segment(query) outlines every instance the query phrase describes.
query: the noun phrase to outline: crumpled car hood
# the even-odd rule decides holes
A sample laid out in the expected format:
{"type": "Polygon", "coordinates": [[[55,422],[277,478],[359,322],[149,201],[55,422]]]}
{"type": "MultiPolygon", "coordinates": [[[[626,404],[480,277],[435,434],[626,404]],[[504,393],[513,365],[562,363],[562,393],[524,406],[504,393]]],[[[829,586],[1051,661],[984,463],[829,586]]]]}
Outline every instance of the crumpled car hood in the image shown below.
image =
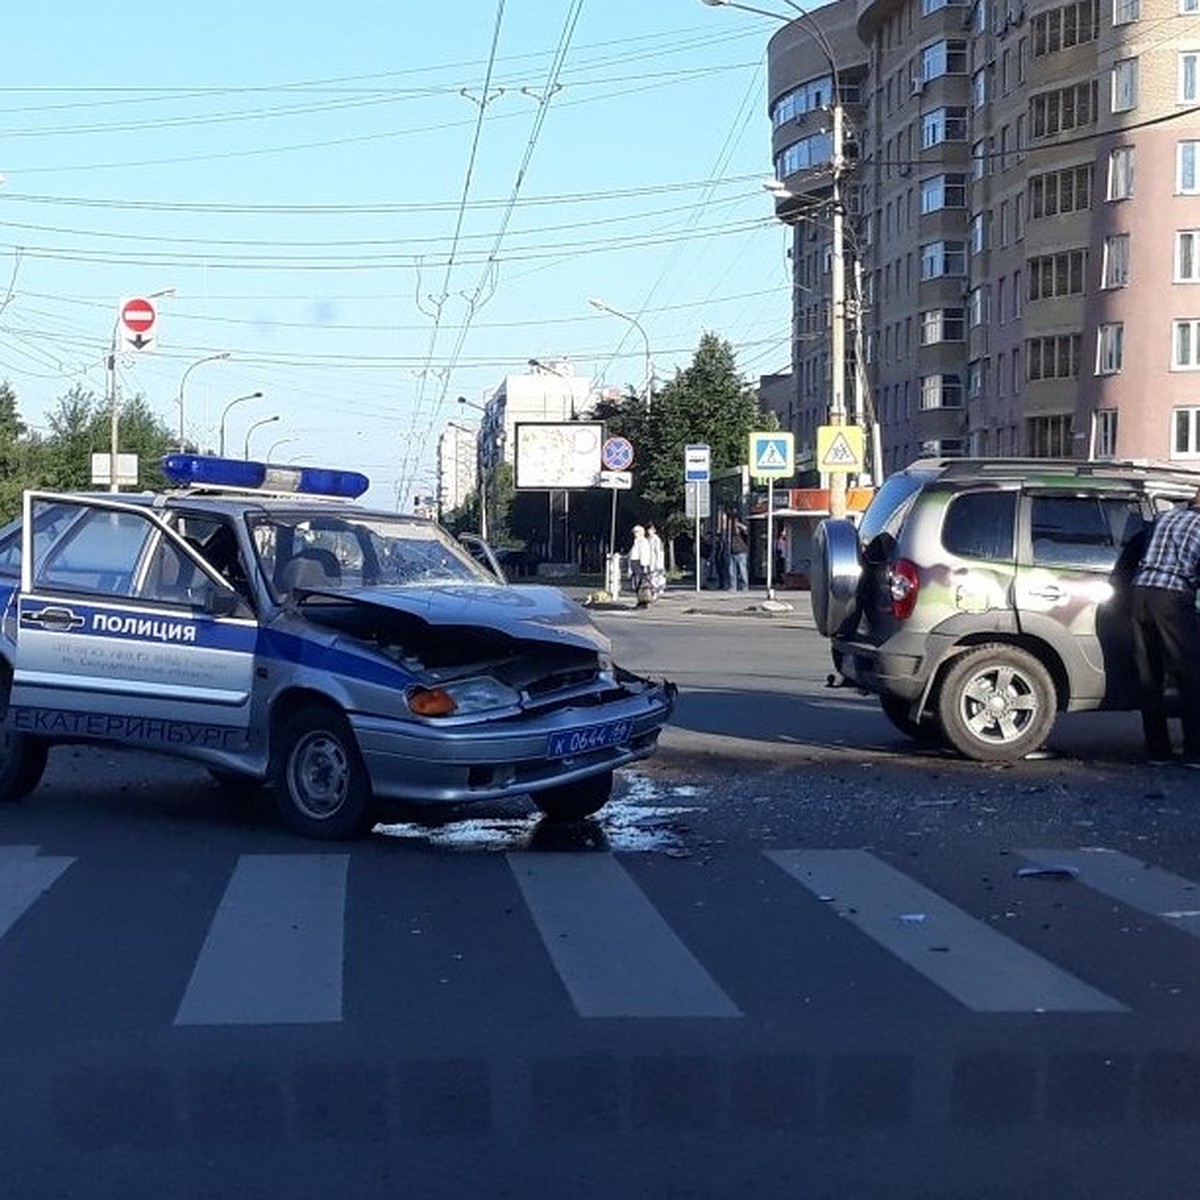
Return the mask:
{"type": "MultiPolygon", "coordinates": [[[[557,588],[538,585],[436,584],[417,587],[370,587],[306,592],[309,601],[323,609],[326,601],[364,605],[417,618],[431,627],[468,627],[493,630],[519,640],[536,640],[600,651],[610,650],[610,641],[594,624],[586,612],[557,588]]],[[[323,623],[338,624],[324,611],[312,615],[323,623]]]]}

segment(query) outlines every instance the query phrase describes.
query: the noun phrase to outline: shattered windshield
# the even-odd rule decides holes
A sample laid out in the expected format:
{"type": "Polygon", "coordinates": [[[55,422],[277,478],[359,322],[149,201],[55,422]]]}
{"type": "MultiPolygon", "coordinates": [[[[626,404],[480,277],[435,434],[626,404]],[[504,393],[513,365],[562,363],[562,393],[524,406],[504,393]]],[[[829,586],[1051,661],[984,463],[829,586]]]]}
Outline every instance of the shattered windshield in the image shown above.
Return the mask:
{"type": "Polygon", "coordinates": [[[316,513],[309,511],[294,514],[276,513],[250,518],[251,535],[261,569],[281,599],[298,590],[350,590],[364,587],[417,586],[452,583],[498,583],[446,533],[434,524],[386,514],[342,512],[316,513]]]}

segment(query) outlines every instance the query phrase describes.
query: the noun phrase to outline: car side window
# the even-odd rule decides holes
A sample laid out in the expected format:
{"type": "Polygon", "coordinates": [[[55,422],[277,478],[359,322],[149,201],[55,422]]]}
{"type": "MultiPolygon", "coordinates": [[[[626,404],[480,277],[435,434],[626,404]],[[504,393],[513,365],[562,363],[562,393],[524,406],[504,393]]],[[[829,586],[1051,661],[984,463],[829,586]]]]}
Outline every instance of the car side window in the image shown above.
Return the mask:
{"type": "Polygon", "coordinates": [[[1014,535],[1017,493],[1013,491],[989,490],[974,492],[966,492],[951,499],[943,521],[942,538],[944,549],[959,557],[997,561],[1010,561],[1014,559],[1014,535]]]}
{"type": "Polygon", "coordinates": [[[123,596],[131,595],[136,569],[153,526],[137,513],[98,509],[82,509],[78,520],[63,533],[54,522],[40,522],[38,512],[34,512],[34,587],[95,592],[123,596]]]}
{"type": "Polygon", "coordinates": [[[1035,495],[1030,502],[1030,530],[1033,564],[1043,566],[1078,566],[1111,571],[1116,564],[1122,546],[1138,533],[1142,524],[1140,505],[1135,497],[1110,497],[1094,495],[1035,495]]]}

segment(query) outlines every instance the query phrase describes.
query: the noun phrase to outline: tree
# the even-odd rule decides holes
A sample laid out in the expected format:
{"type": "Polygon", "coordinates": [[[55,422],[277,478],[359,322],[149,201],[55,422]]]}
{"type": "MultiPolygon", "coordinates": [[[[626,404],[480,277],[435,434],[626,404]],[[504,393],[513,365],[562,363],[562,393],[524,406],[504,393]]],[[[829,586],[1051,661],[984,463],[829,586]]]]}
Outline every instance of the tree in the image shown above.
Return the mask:
{"type": "Polygon", "coordinates": [[[635,447],[634,497],[625,521],[654,521],[669,542],[691,528],[686,512],[684,473],[685,446],[698,443],[709,444],[713,471],[745,464],[750,432],[777,428],[775,415],[761,411],[753,390],[738,374],[734,352],[728,342],[709,332],[703,335],[691,364],[654,394],[648,407],[634,395],[599,404],[594,411],[595,419],[605,420],[609,433],[627,437],[635,447]]]}

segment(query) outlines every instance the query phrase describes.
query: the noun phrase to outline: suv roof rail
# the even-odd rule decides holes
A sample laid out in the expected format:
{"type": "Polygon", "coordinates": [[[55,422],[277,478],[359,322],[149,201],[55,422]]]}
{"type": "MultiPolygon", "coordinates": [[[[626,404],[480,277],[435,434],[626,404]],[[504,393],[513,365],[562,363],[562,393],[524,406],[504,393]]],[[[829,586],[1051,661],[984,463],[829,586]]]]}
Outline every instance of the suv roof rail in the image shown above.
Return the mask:
{"type": "Polygon", "coordinates": [[[1193,481],[1200,487],[1200,470],[1152,460],[1089,460],[1057,458],[957,458],[916,460],[908,469],[939,471],[944,478],[954,478],[1022,474],[1033,472],[1065,472],[1083,476],[1105,477],[1116,474],[1124,475],[1139,474],[1169,475],[1182,480],[1193,481]]]}

